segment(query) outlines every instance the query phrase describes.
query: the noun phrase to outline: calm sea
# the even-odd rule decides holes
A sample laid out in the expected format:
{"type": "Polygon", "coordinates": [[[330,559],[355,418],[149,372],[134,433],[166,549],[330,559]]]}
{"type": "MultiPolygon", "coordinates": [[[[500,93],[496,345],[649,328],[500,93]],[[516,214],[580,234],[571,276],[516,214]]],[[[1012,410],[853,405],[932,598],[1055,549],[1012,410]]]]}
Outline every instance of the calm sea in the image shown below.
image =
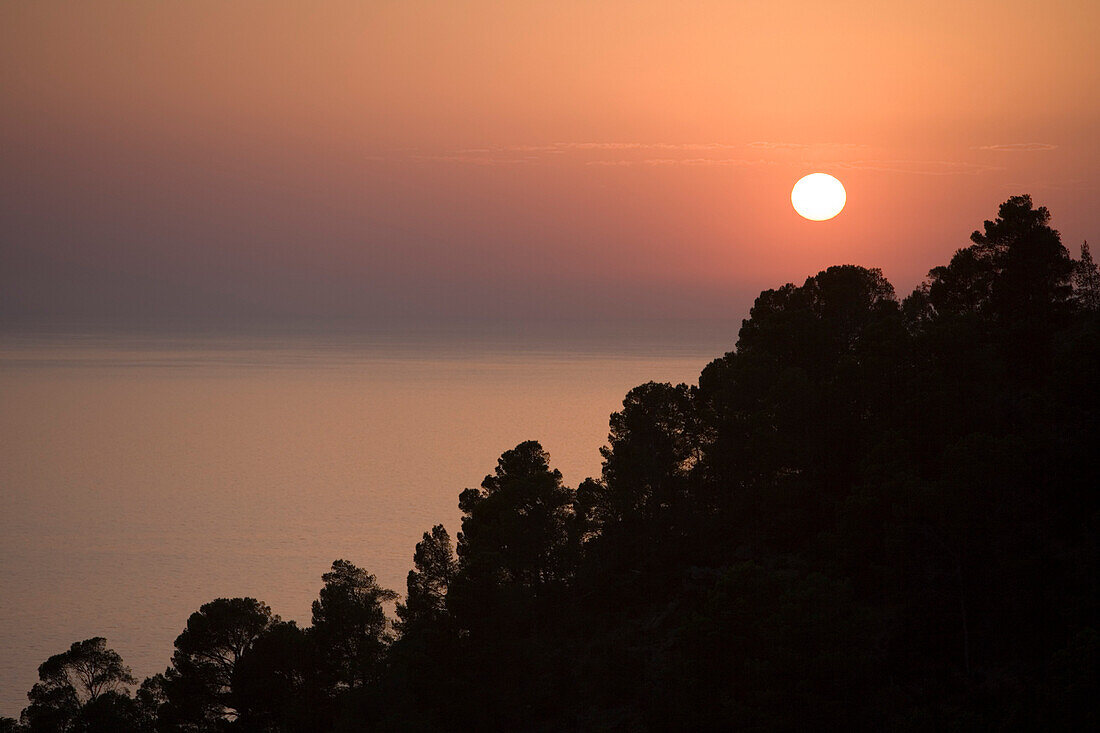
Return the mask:
{"type": "Polygon", "coordinates": [[[454,537],[458,529],[457,494],[479,484],[501,452],[526,439],[540,439],[571,486],[598,472],[609,416],[629,388],[648,380],[694,382],[706,362],[732,346],[731,329],[718,327],[671,340],[647,333],[549,341],[479,337],[227,336],[153,337],[75,335],[8,335],[0,338],[0,715],[18,716],[40,663],[78,639],[104,635],[140,678],[164,669],[187,616],[206,601],[223,596],[256,596],[284,618],[307,624],[323,571],[343,557],[375,573],[383,584],[402,592],[414,545],[433,524],[443,522],[454,537]]]}

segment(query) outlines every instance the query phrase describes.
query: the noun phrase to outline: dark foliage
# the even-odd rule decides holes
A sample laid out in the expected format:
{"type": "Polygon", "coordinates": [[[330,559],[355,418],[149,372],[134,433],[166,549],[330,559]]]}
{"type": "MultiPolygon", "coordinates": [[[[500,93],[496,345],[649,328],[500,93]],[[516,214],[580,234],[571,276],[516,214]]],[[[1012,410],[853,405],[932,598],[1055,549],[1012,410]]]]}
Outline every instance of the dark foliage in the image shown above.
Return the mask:
{"type": "Polygon", "coordinates": [[[252,598],[220,598],[204,605],[188,618],[185,630],[177,637],[171,665],[156,683],[165,700],[159,712],[161,727],[168,730],[184,730],[207,731],[219,730],[225,723],[237,717],[233,686],[238,661],[271,626],[279,621],[267,605],[252,598]]]}
{"type": "Polygon", "coordinates": [[[70,731],[85,733],[140,731],[148,729],[149,718],[139,702],[132,699],[127,687],[137,682],[118,653],[107,647],[105,638],[97,637],[72,644],[68,651],[52,656],[38,668],[40,681],[27,693],[30,704],[22,713],[22,726],[17,726],[13,720],[4,724],[11,730],[25,730],[31,733],[60,733],[70,731]]]}
{"type": "Polygon", "coordinates": [[[390,639],[387,621],[381,603],[397,599],[396,593],[378,586],[374,576],[345,560],[336,560],[330,571],[322,576],[324,585],[312,607],[312,633],[324,667],[328,684],[335,691],[361,687],[371,681],[378,670],[382,655],[390,639]]]}

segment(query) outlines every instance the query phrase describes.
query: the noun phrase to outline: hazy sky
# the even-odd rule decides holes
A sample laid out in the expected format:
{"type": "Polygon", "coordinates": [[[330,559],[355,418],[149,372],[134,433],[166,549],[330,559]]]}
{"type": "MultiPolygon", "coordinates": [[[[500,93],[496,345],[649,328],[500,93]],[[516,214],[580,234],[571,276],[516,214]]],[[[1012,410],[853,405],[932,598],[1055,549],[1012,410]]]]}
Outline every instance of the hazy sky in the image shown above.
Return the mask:
{"type": "Polygon", "coordinates": [[[0,11],[0,311],[9,321],[29,316],[126,322],[299,317],[340,318],[369,324],[508,319],[740,318],[758,290],[801,279],[832,263],[880,266],[903,294],[951,254],[1009,195],[1026,192],[1050,208],[1069,248],[1100,237],[1100,42],[1100,3],[1090,0],[695,2],[466,2],[90,1],[3,0],[0,11]],[[800,176],[818,170],[839,176],[849,192],[847,209],[824,224],[801,220],[790,207],[789,189],[800,176]]]}

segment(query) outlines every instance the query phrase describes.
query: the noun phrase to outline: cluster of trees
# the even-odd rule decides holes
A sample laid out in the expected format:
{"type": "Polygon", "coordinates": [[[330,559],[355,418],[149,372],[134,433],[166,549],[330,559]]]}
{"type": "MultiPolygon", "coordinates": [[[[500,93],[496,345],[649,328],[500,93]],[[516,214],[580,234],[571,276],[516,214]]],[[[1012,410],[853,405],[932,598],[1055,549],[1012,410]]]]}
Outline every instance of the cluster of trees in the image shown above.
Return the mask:
{"type": "Polygon", "coordinates": [[[705,367],[696,386],[649,383],[632,389],[611,421],[601,476],[568,488],[537,441],[506,451],[480,488],[461,492],[462,525],[455,544],[441,525],[422,536],[395,623],[387,622],[382,603],[397,597],[363,570],[339,560],[327,574],[308,629],[281,621],[256,599],[218,599],[190,616],[167,671],[129,692],[134,677],[101,638],[81,642],[44,663],[21,722],[7,721],[7,730],[54,731],[629,730],[826,727],[955,728],[1076,728],[1097,725],[1097,376],[1100,363],[1100,278],[1086,246],[1075,261],[1063,246],[1046,209],[1019,195],[904,301],[878,270],[842,265],[759,295],[733,350],[705,367]]]}

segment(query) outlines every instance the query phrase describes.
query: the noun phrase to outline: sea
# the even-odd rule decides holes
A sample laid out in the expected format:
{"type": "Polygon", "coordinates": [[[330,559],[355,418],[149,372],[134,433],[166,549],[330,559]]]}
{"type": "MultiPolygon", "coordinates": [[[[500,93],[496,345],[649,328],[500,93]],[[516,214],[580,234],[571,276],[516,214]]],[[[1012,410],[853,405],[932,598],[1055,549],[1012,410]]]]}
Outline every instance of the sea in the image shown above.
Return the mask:
{"type": "Polygon", "coordinates": [[[0,333],[0,716],[18,717],[41,662],[79,640],[102,635],[141,679],[169,666],[173,641],[198,606],[219,597],[251,596],[263,600],[282,618],[306,625],[324,573],[335,559],[346,559],[376,575],[382,585],[403,593],[416,541],[439,522],[455,537],[460,527],[459,492],[479,485],[502,452],[530,438],[540,441],[570,487],[598,473],[609,418],[630,388],[648,381],[696,382],[704,364],[732,348],[737,326],[727,321],[574,330],[567,324],[543,332],[465,328],[378,333],[300,329],[241,333],[57,328],[0,333]]]}

